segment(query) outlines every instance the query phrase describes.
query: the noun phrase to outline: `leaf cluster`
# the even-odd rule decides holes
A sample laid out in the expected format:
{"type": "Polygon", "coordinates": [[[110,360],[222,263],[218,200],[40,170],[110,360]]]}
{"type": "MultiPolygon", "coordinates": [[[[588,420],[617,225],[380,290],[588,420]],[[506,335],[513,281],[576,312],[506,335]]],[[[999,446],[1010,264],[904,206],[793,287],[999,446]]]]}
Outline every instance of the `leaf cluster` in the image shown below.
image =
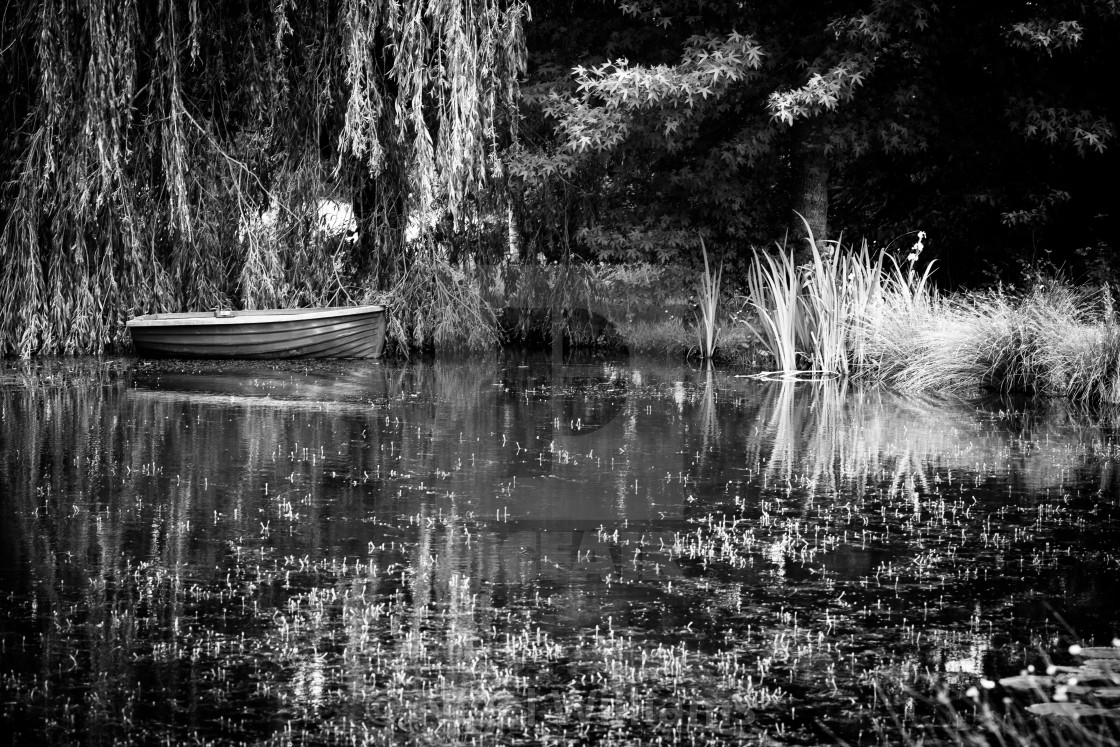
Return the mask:
{"type": "Polygon", "coordinates": [[[15,0],[5,6],[2,24],[3,81],[14,104],[0,151],[5,193],[0,208],[0,355],[64,352],[96,352],[124,345],[124,322],[130,314],[235,306],[323,304],[393,285],[421,257],[403,238],[410,232],[431,238],[445,215],[468,222],[497,200],[504,177],[496,153],[514,137],[518,79],[524,65],[523,3],[494,0],[417,0],[406,2],[331,0],[320,3],[256,0],[235,4],[201,0],[130,3],[117,0],[15,0]],[[354,205],[358,240],[340,243],[315,229],[319,206],[332,199],[354,205]],[[267,212],[275,213],[275,230],[263,234],[249,230],[267,212]]]}
{"type": "MultiPolygon", "coordinates": [[[[1079,247],[1109,245],[1115,211],[1090,184],[1111,172],[1117,104],[1104,81],[1118,59],[1111,43],[1120,21],[1116,3],[993,4],[883,0],[874,3],[798,4],[634,0],[617,4],[613,17],[601,5],[587,26],[557,10],[544,22],[578,31],[579,43],[566,46],[556,35],[529,36],[531,70],[523,106],[524,140],[508,157],[521,222],[542,251],[583,253],[612,261],[699,259],[691,233],[721,247],[767,244],[782,234],[799,188],[792,172],[800,125],[813,124],[829,169],[830,225],[880,243],[918,227],[928,230],[951,282],[976,277],[977,268],[1017,265],[1040,246],[1064,247],[1071,256],[1079,247]],[[1070,199],[1040,210],[1039,195],[1068,194],[1070,199]]],[[[588,11],[579,3],[566,6],[574,13],[588,11]]]]}

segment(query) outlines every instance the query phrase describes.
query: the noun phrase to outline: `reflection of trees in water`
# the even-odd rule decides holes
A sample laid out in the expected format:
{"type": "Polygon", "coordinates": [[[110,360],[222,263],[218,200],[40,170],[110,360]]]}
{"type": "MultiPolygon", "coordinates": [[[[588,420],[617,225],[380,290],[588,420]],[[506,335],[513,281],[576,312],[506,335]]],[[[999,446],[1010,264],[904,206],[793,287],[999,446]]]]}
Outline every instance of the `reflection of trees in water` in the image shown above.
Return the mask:
{"type": "MultiPolygon", "coordinates": [[[[496,436],[510,425],[552,438],[572,430],[571,421],[591,431],[605,405],[583,406],[610,385],[609,376],[535,382],[518,376],[501,387],[497,362],[477,361],[461,366],[385,367],[377,396],[364,397],[359,385],[332,389],[328,383],[295,374],[136,376],[142,386],[130,386],[130,376],[103,376],[96,367],[69,375],[64,383],[0,389],[4,459],[0,473],[7,567],[27,570],[8,576],[20,594],[38,599],[36,617],[10,618],[0,625],[31,642],[23,671],[45,671],[51,679],[88,682],[90,694],[75,706],[87,728],[114,728],[160,700],[151,693],[166,692],[186,721],[212,716],[221,705],[184,701],[224,660],[213,647],[229,646],[231,631],[273,631],[276,615],[324,569],[302,569],[283,558],[372,557],[375,568],[339,581],[337,588],[357,610],[355,594],[403,606],[413,632],[427,627],[432,612],[470,603],[473,617],[454,612],[436,626],[460,659],[482,644],[475,628],[523,601],[540,572],[542,554],[526,552],[522,534],[479,536],[478,521],[459,516],[473,513],[475,498],[500,489],[507,460],[496,436]],[[531,407],[520,409],[526,387],[541,393],[531,407]]],[[[291,686],[307,693],[324,686],[308,658],[291,686]]],[[[324,632],[338,622],[331,612],[321,620],[324,632]]],[[[252,653],[244,653],[232,667],[247,666],[252,653]]],[[[45,705],[58,718],[62,700],[45,705]]],[[[552,453],[538,442],[537,453],[552,453]]]]}
{"type": "Polygon", "coordinates": [[[58,699],[41,696],[43,723],[80,719],[83,730],[119,733],[123,725],[167,696],[173,704],[171,720],[205,719],[206,706],[191,705],[189,693],[210,676],[198,660],[215,667],[209,648],[226,639],[228,627],[253,630],[253,611],[232,603],[256,586],[254,607],[269,596],[246,564],[256,557],[258,566],[274,553],[305,557],[308,549],[341,543],[347,532],[334,520],[345,508],[379,502],[392,457],[380,447],[398,428],[374,407],[328,402],[279,401],[269,398],[131,388],[125,377],[106,377],[95,367],[60,383],[0,390],[0,439],[4,445],[0,476],[0,503],[6,515],[0,532],[8,552],[5,579],[18,585],[19,599],[35,599],[34,607],[0,621],[6,639],[24,640],[22,671],[50,693],[49,679],[60,683],[58,699]],[[83,693],[67,706],[68,682],[84,682],[83,693]]]}
{"type": "MultiPolygon", "coordinates": [[[[35,682],[81,688],[81,719],[112,734],[170,701],[174,724],[203,730],[235,699],[253,704],[244,733],[273,731],[290,718],[386,718],[423,700],[500,723],[526,679],[525,667],[543,664],[558,679],[586,672],[548,653],[560,640],[585,659],[595,645],[572,644],[570,632],[591,630],[606,616],[649,640],[672,635],[695,616],[694,604],[724,605],[721,620],[742,620],[739,607],[783,603],[794,583],[815,601],[822,567],[833,584],[869,577],[882,557],[851,545],[835,547],[814,566],[789,564],[779,584],[760,567],[723,574],[704,557],[682,570],[666,552],[686,516],[701,517],[738,492],[751,502],[741,512],[757,530],[758,501],[780,502],[796,520],[809,516],[809,496],[819,509],[866,497],[899,506],[915,490],[926,497],[965,476],[1019,470],[1012,489],[1032,496],[1092,476],[1099,487],[1116,490],[1110,447],[1072,411],[989,411],[830,385],[760,386],[707,370],[641,378],[612,366],[551,370],[475,360],[461,365],[382,366],[375,377],[339,376],[340,386],[294,373],[230,381],[206,377],[129,387],[129,376],[96,370],[66,380],[0,389],[0,505],[6,566],[27,569],[0,581],[39,603],[38,617],[0,619],[0,631],[30,641],[21,666],[35,682]],[[671,580],[678,583],[679,611],[659,591],[671,580]]],[[[907,662],[956,661],[991,647],[989,638],[944,638],[907,662]]],[[[1103,591],[1068,580],[1070,591],[1088,598],[1103,591]]],[[[61,696],[38,710],[65,718],[61,696]]],[[[619,654],[624,659],[644,653],[641,639],[619,654]]]]}
{"type": "Polygon", "coordinates": [[[371,510],[383,517],[405,514],[453,492],[466,501],[501,487],[521,430],[540,435],[531,446],[537,456],[551,457],[550,443],[572,433],[571,422],[580,421],[576,435],[593,433],[619,410],[620,388],[610,375],[539,380],[516,369],[502,371],[496,361],[477,361],[455,366],[414,365],[401,369],[379,369],[380,383],[365,386],[377,395],[363,399],[352,386],[343,400],[321,399],[330,388],[317,378],[311,385],[297,374],[243,380],[226,376],[152,376],[137,388],[125,376],[103,377],[97,367],[70,377],[66,385],[0,389],[5,460],[0,475],[9,521],[3,522],[8,558],[26,557],[47,564],[64,555],[72,567],[129,556],[170,566],[206,566],[221,562],[230,544],[265,535],[278,550],[342,541],[329,520],[353,509],[371,510]],[[588,407],[582,400],[610,400],[588,407]]]}

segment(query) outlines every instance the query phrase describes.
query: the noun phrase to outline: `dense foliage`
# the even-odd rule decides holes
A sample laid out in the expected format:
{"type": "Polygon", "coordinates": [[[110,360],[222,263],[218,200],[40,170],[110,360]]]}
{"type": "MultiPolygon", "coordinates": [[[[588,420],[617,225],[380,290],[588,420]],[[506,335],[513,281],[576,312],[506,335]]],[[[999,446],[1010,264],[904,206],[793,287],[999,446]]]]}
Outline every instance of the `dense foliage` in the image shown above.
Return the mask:
{"type": "Polygon", "coordinates": [[[128,314],[249,305],[289,305],[340,302],[386,289],[431,251],[438,218],[469,222],[500,189],[497,152],[510,140],[524,51],[521,33],[522,4],[492,0],[270,2],[50,0],[6,3],[0,45],[6,99],[0,170],[4,186],[0,239],[0,354],[101,351],[119,340],[128,314]],[[327,235],[316,222],[325,204],[353,205],[358,240],[327,235]]]}
{"type": "Polygon", "coordinates": [[[100,351],[119,344],[128,315],[156,311],[393,300],[395,340],[408,345],[467,337],[480,345],[493,339],[494,311],[472,266],[503,257],[699,264],[701,240],[727,262],[729,286],[740,285],[753,250],[788,237],[797,252],[807,252],[804,225],[818,238],[866,238],[877,248],[921,230],[949,283],[1002,279],[1049,261],[1102,282],[1112,280],[1117,222],[1114,194],[1116,107],[1107,74],[1117,66],[1120,1],[990,2],[881,0],[798,3],[716,0],[522,2],[518,0],[161,1],[149,4],[119,0],[12,0],[0,18],[0,256],[0,355],[100,351]]]}
{"type": "Polygon", "coordinates": [[[1114,249],[1115,207],[1098,187],[1113,173],[1116,103],[1101,75],[1115,66],[1120,3],[980,3],[891,0],[815,3],[662,1],[619,3],[617,10],[592,3],[556,6],[529,28],[530,80],[524,88],[538,139],[529,134],[518,164],[531,220],[543,204],[551,222],[563,217],[568,247],[610,258],[698,256],[697,235],[734,249],[771,244],[785,232],[803,236],[802,213],[818,238],[863,237],[883,243],[923,228],[954,280],[1049,256],[1059,264],[1078,258],[1106,265],[1114,249]]]}

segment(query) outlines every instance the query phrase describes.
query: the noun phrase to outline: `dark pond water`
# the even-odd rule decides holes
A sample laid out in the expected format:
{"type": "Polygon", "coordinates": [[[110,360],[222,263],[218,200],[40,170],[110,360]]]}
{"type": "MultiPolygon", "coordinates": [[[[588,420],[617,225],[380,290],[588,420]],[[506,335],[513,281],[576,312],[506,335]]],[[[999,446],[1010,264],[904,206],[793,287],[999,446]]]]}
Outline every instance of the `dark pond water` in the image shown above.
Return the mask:
{"type": "Polygon", "coordinates": [[[1120,633],[1120,535],[1115,414],[1051,405],[948,403],[826,384],[763,383],[727,372],[640,361],[557,363],[509,354],[489,360],[426,363],[196,364],[74,359],[0,363],[0,736],[11,743],[167,744],[620,743],[873,743],[937,737],[935,693],[942,687],[966,711],[968,687],[1065,657],[1072,642],[1107,644],[1120,633]]]}

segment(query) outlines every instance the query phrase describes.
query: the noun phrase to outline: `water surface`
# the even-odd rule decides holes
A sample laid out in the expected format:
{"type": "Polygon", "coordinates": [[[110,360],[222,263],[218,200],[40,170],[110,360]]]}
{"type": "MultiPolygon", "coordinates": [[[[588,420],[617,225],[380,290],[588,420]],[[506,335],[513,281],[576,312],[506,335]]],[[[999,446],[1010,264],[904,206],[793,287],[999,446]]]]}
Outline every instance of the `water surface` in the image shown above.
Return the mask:
{"type": "Polygon", "coordinates": [[[735,373],[644,360],[566,362],[509,354],[494,359],[411,363],[153,363],[127,359],[63,359],[0,363],[0,730],[14,742],[332,744],[421,742],[614,743],[874,743],[933,732],[919,695],[944,687],[956,695],[979,682],[1066,657],[1070,642],[1108,642],[1120,632],[1115,415],[1061,404],[944,402],[828,383],[762,383],[735,373]]]}

